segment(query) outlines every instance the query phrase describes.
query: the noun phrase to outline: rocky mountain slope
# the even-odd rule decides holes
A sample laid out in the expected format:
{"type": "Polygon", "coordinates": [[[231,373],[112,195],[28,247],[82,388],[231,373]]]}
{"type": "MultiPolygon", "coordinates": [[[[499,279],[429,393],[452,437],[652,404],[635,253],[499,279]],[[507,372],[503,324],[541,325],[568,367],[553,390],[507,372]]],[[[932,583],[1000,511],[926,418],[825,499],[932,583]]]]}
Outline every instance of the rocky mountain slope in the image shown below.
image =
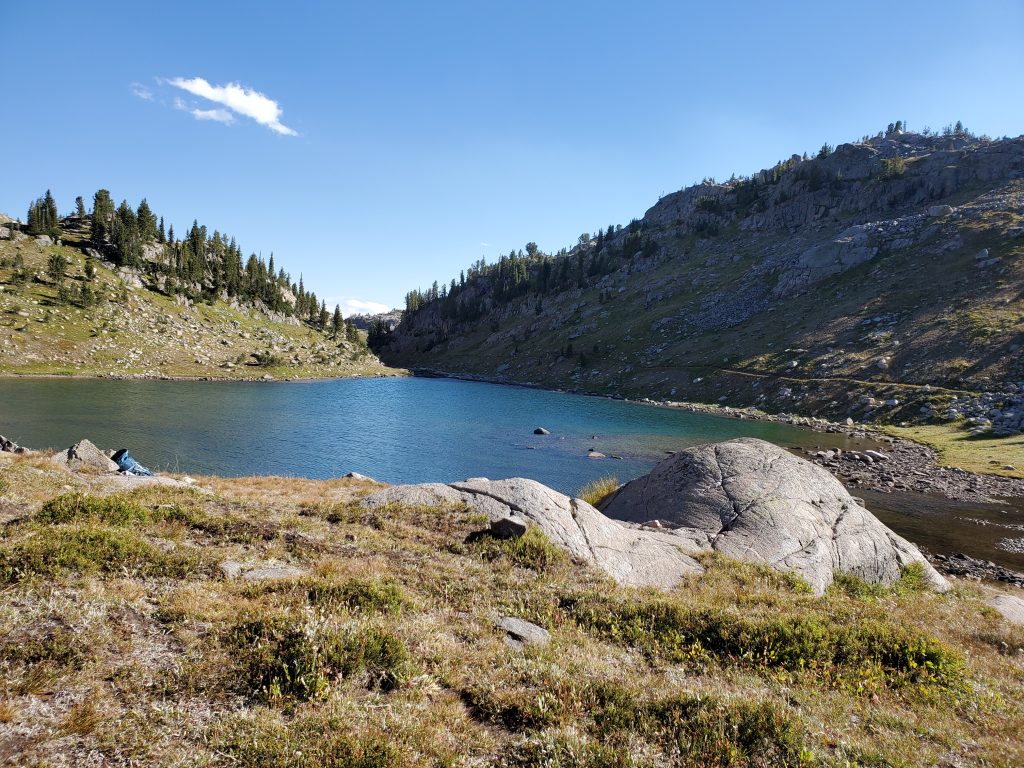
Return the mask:
{"type": "Polygon", "coordinates": [[[362,336],[347,339],[344,330],[337,338],[285,314],[235,300],[194,300],[182,294],[167,293],[162,276],[143,268],[118,267],[102,258],[81,229],[67,225],[56,242],[47,236],[30,237],[5,225],[0,233],[0,374],[98,375],[136,377],[299,378],[393,374],[366,347],[362,336]],[[54,258],[63,263],[63,275],[59,281],[50,272],[54,258]]]}
{"type": "Polygon", "coordinates": [[[1024,427],[1024,138],[992,140],[957,131],[942,135],[893,132],[823,151],[815,158],[797,156],[747,178],[706,182],[663,197],[638,221],[589,236],[567,254],[552,258],[532,251],[470,273],[470,279],[419,295],[394,332],[376,334],[375,348],[388,363],[610,395],[757,406],[768,410],[896,422],[972,420],[967,426],[1011,435],[1024,427]]]}

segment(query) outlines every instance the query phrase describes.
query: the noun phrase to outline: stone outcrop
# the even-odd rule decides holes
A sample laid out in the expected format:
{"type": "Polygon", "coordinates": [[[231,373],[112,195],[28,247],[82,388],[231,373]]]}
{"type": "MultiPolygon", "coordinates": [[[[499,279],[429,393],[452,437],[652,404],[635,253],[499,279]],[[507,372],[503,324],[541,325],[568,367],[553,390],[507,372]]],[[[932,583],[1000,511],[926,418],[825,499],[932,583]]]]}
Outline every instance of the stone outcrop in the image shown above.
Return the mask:
{"type": "Polygon", "coordinates": [[[84,439],[63,451],[58,453],[52,457],[52,462],[66,466],[71,471],[91,470],[95,472],[111,472],[116,473],[119,469],[118,465],[99,449],[90,440],[84,439]]]}
{"type": "Polygon", "coordinates": [[[362,502],[366,507],[379,508],[391,504],[414,506],[462,505],[487,515],[492,522],[513,518],[526,519],[540,528],[552,542],[566,550],[577,560],[595,565],[622,585],[673,588],[685,575],[702,573],[702,567],[680,549],[686,542],[670,533],[651,530],[609,519],[583,500],[568,497],[532,480],[519,478],[494,481],[478,478],[458,483],[393,486],[370,495],[362,502]]]}
{"type": "Polygon", "coordinates": [[[887,528],[825,470],[770,443],[749,437],[721,443],[696,446],[679,452],[657,465],[650,474],[627,483],[601,506],[611,518],[638,523],[658,519],[684,541],[689,552],[712,549],[737,559],[757,562],[801,574],[819,594],[827,588],[836,572],[851,574],[870,583],[894,583],[904,567],[914,563],[921,564],[931,587],[945,591],[949,585],[928,563],[916,547],[887,528]]]}
{"type": "Polygon", "coordinates": [[[846,229],[832,240],[808,248],[790,265],[780,275],[774,293],[776,297],[792,296],[807,286],[815,284],[832,275],[847,271],[873,258],[878,252],[877,246],[873,245],[869,237],[868,228],[863,225],[855,225],[846,229]]]}
{"type": "Polygon", "coordinates": [[[992,596],[986,600],[986,604],[998,611],[1007,622],[1020,626],[1024,626],[1024,599],[1016,596],[1005,594],[1000,594],[992,596]]]}

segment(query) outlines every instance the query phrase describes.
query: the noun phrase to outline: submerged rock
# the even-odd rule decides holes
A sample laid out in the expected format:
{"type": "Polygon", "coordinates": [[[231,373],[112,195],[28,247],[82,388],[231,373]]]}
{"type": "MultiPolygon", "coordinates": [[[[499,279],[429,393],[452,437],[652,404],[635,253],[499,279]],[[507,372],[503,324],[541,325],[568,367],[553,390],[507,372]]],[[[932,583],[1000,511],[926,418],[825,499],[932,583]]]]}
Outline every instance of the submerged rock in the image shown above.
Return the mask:
{"type": "Polygon", "coordinates": [[[949,586],[914,546],[881,523],[827,471],[768,442],[748,437],[719,443],[688,448],[659,463],[650,474],[627,483],[602,504],[603,511],[614,519],[642,523],[656,518],[674,526],[673,534],[688,542],[688,551],[713,549],[736,559],[768,564],[776,569],[795,571],[804,577],[819,594],[832,583],[835,572],[850,574],[870,583],[895,583],[904,567],[916,562],[924,569],[928,584],[941,591],[949,586]]]}
{"type": "Polygon", "coordinates": [[[515,518],[525,519],[539,527],[551,541],[579,560],[594,565],[624,585],[672,589],[685,575],[703,573],[702,566],[680,549],[685,542],[671,533],[647,529],[610,519],[583,500],[568,497],[532,480],[519,478],[494,481],[478,478],[448,485],[438,483],[389,487],[367,497],[362,503],[367,507],[378,508],[393,504],[412,506],[462,505],[486,515],[492,522],[515,518]]]}

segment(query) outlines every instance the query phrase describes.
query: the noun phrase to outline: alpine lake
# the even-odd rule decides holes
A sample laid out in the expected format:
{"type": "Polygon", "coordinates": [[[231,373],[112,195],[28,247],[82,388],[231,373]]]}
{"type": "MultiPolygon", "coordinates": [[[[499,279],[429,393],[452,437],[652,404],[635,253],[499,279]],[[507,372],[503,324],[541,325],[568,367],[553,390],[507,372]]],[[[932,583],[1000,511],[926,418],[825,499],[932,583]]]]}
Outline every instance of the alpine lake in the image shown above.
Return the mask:
{"type": "MultiPolygon", "coordinates": [[[[447,482],[474,477],[528,477],[569,495],[601,476],[614,475],[621,483],[646,473],[671,452],[699,443],[749,436],[764,439],[799,453],[811,448],[864,448],[870,445],[843,434],[820,433],[784,423],[723,417],[618,400],[453,379],[416,377],[277,382],[233,382],[36,378],[0,378],[0,433],[28,447],[62,449],[85,437],[103,448],[128,448],[135,459],[153,469],[199,476],[279,475],[321,479],[357,472],[386,483],[447,482]],[[592,450],[607,458],[587,458],[592,450]],[[539,426],[552,434],[534,435],[539,426]]],[[[1024,556],[997,548],[996,543],[1024,521],[1024,504],[973,505],[914,494],[869,494],[868,508],[900,534],[936,553],[963,552],[1024,571],[1024,556]],[[978,519],[989,519],[1001,525],[977,525],[978,519]]]]}

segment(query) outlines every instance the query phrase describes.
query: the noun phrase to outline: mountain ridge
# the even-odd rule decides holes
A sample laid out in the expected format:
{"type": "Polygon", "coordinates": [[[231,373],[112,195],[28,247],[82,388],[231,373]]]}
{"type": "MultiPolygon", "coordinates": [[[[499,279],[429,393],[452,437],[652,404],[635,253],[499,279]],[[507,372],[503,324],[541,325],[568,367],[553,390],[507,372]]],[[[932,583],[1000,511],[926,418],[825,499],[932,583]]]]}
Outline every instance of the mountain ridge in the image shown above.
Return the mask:
{"type": "Polygon", "coordinates": [[[902,422],[941,419],[971,394],[994,392],[1009,404],[1013,418],[1024,417],[1024,370],[1016,353],[1024,342],[1024,138],[992,140],[959,130],[942,135],[890,131],[855,144],[826,147],[814,158],[796,156],[751,176],[719,184],[710,180],[665,196],[628,226],[582,235],[578,246],[554,256],[539,254],[533,245],[492,265],[473,265],[467,278],[438,289],[410,293],[402,322],[392,332],[380,327],[370,334],[373,347],[387,363],[615,396],[717,402],[831,417],[902,422]]]}

